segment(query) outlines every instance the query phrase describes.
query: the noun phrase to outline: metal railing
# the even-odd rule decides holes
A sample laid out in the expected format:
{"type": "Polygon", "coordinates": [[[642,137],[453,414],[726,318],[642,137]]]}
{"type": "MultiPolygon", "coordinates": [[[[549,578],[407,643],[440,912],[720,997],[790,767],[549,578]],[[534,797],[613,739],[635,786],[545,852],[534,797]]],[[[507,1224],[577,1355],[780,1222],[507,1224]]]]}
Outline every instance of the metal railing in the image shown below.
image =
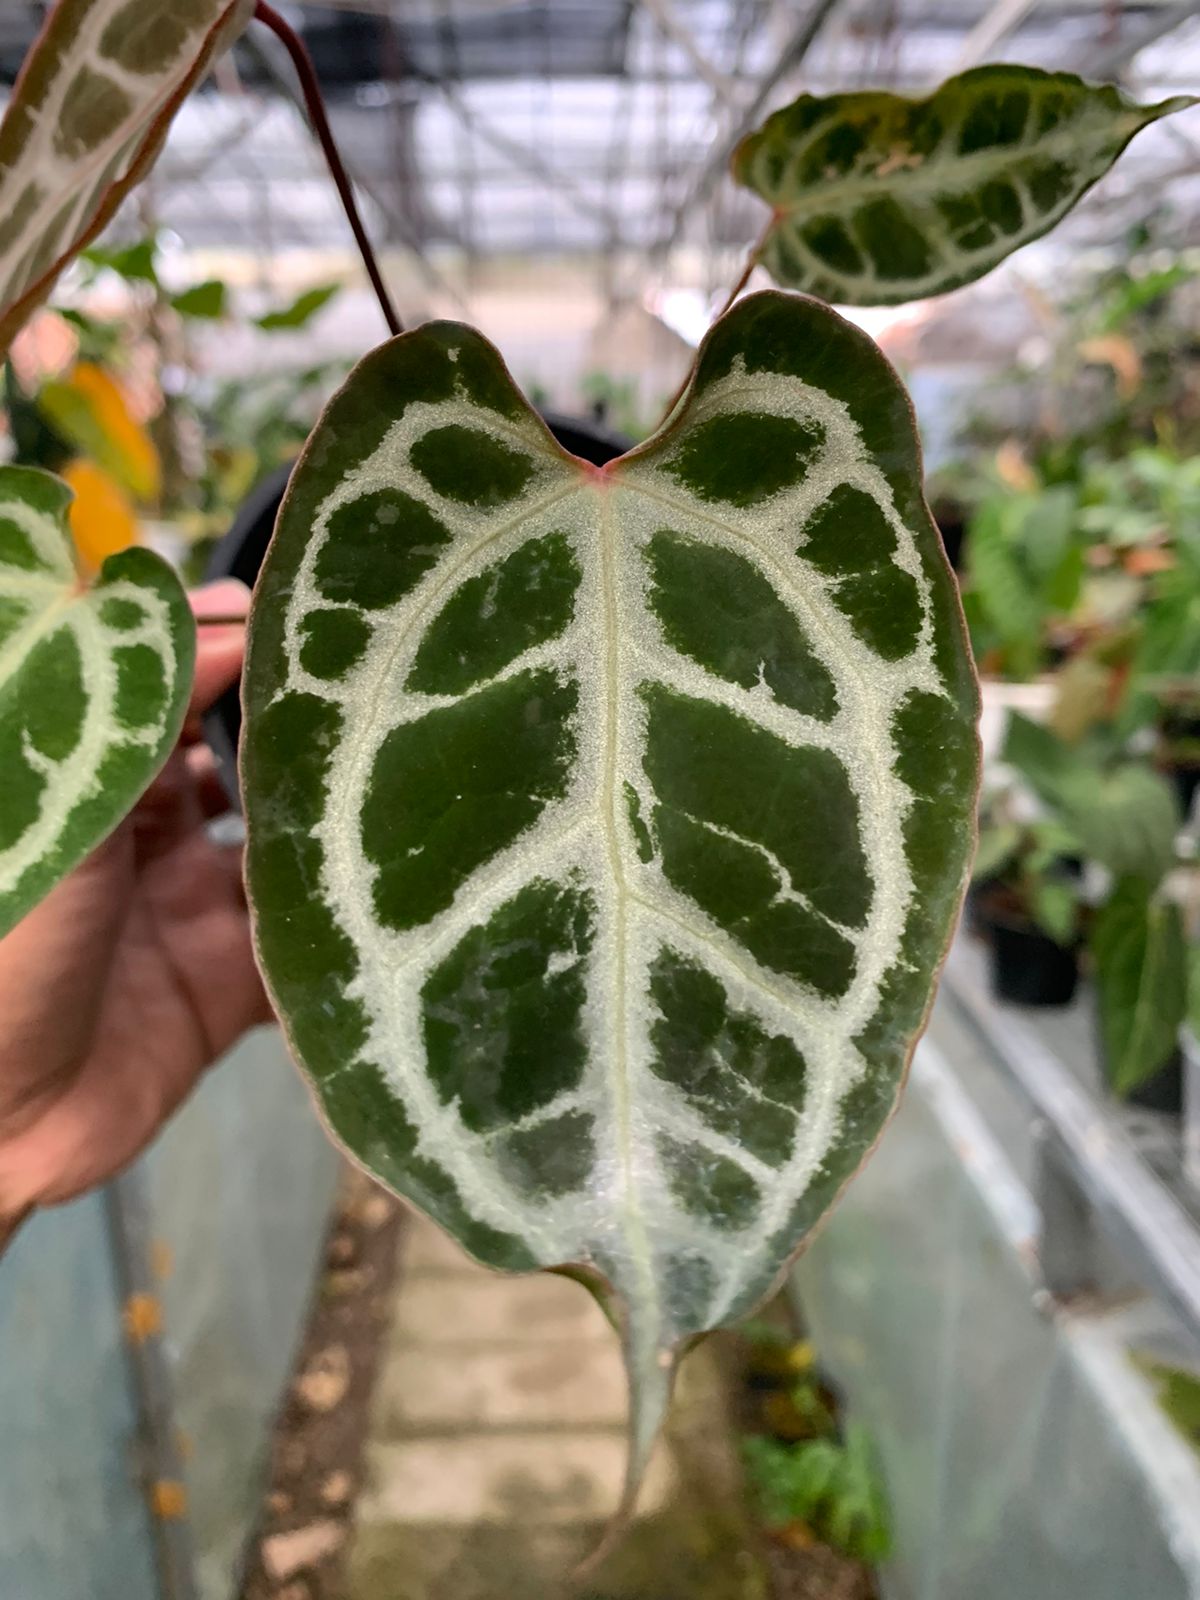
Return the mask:
{"type": "MultiPolygon", "coordinates": [[[[941,992],[987,1047],[988,1055],[1032,1112],[1035,1156],[1034,1196],[1040,1219],[1038,1251],[1044,1288],[1056,1301],[1090,1287],[1095,1227],[1103,1231],[1134,1278],[1161,1297],[1200,1344],[1200,1227],[1176,1193],[1153,1168],[1123,1125],[1121,1111],[1093,1094],[1043,1040],[1020,1008],[995,1001],[988,991],[983,973],[969,951],[954,949],[947,962],[941,992]]],[[[1191,1122],[1185,1124],[1184,1171],[1195,1164],[1198,1142],[1191,1122]]],[[[1188,1041],[1187,1090],[1200,1086],[1200,1063],[1188,1041]]],[[[1190,1114],[1196,1116],[1198,1096],[1189,1093],[1190,1114]]]]}

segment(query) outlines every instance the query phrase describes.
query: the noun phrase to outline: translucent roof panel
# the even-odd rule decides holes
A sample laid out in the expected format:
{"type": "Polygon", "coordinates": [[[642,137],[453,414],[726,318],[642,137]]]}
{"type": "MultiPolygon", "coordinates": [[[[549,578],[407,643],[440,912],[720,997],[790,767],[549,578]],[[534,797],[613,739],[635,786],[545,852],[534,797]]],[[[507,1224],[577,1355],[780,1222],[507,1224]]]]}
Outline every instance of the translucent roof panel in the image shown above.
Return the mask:
{"type": "MultiPolygon", "coordinates": [[[[1131,4],[1049,0],[417,0],[326,0],[320,5],[282,1],[282,8],[306,37],[328,96],[333,124],[378,237],[431,259],[450,251],[470,258],[581,254],[636,275],[658,273],[677,250],[727,253],[756,232],[763,211],[724,176],[730,150],[741,132],[797,93],[882,84],[919,94],[953,71],[985,59],[1013,59],[1118,79],[1145,98],[1200,85],[1200,25],[1194,4],[1152,0],[1131,4]]],[[[349,238],[304,121],[295,109],[292,71],[275,38],[255,25],[208,89],[184,106],[152,184],[154,212],[191,247],[232,246],[266,254],[294,247],[343,247],[349,238]]],[[[1200,118],[1194,111],[1144,133],[1057,238],[1057,247],[1112,242],[1153,202],[1169,208],[1179,242],[1195,241],[1200,204],[1200,118]]],[[[0,4],[0,74],[12,71],[41,8],[0,4]]]]}

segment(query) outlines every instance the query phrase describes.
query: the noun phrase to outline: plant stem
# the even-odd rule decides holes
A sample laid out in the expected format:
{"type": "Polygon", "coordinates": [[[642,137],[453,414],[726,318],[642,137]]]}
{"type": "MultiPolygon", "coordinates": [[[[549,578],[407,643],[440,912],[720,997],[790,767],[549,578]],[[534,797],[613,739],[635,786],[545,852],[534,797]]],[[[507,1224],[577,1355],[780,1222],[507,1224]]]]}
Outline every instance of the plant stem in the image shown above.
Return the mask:
{"type": "Polygon", "coordinates": [[[287,50],[297,74],[311,124],[322,150],[386,324],[393,336],[404,331],[383,279],[354,198],[353,187],[343,164],[327,118],[319,83],[311,57],[303,41],[278,12],[264,0],[256,0],[254,17],[271,30],[287,50]]]}
{"type": "Polygon", "coordinates": [[[760,242],[754,245],[748,254],[741,273],[731,289],[717,316],[714,320],[718,320],[726,314],[732,307],[739,295],[746,286],[758,261],[758,254],[760,242]]]}

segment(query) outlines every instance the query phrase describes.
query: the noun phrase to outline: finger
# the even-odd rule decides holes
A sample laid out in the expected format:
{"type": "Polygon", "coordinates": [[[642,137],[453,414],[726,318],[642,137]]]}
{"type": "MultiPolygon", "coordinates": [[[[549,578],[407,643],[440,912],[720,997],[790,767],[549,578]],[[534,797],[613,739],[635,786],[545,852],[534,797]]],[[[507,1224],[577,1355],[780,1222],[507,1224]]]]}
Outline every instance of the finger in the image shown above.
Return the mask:
{"type": "MultiPolygon", "coordinates": [[[[239,677],[244,653],[245,629],[241,624],[201,626],[198,631],[196,669],[189,709],[189,724],[184,737],[199,737],[198,719],[239,677]]],[[[250,591],[236,579],[224,579],[196,591],[188,598],[198,621],[203,623],[204,617],[244,616],[249,609],[250,591]]]]}

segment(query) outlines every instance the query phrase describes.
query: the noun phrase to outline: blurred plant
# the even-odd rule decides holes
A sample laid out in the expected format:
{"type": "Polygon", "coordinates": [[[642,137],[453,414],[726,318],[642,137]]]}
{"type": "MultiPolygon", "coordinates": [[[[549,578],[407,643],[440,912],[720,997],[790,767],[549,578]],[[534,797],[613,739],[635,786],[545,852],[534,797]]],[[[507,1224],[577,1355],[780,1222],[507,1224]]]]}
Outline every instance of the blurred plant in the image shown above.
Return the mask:
{"type": "Polygon", "coordinates": [[[1009,792],[993,791],[981,805],[979,843],[972,874],[973,884],[987,895],[989,903],[1021,922],[1031,923],[1064,948],[1074,947],[1080,930],[1079,841],[1058,818],[1019,819],[1009,792]]]}
{"type": "Polygon", "coordinates": [[[1077,843],[1080,853],[1106,870],[1109,888],[1087,923],[1088,943],[1095,970],[1106,1071],[1114,1093],[1126,1095],[1160,1070],[1174,1051],[1188,1006],[1188,952],[1182,915],[1165,882],[1175,864],[1180,815],[1169,784],[1143,761],[1129,758],[1110,728],[1097,729],[1072,746],[1051,730],[1015,713],[1011,716],[1002,758],[1019,773],[1048,811],[1050,822],[1077,843]]]}
{"type": "Polygon", "coordinates": [[[1190,1369],[1173,1366],[1140,1353],[1134,1357],[1134,1363],[1152,1383],[1159,1404],[1177,1429],[1194,1449],[1200,1452],[1200,1374],[1190,1369]]]}
{"type": "Polygon", "coordinates": [[[617,379],[607,372],[596,370],[586,373],[581,382],[581,390],[594,420],[639,443],[652,431],[653,419],[647,419],[640,410],[637,386],[633,380],[617,379]]]}
{"type": "Polygon", "coordinates": [[[765,1525],[803,1543],[818,1540],[854,1558],[868,1562],[884,1560],[891,1550],[891,1526],[886,1494],[876,1466],[870,1437],[860,1424],[847,1426],[844,1442],[828,1436],[790,1444],[759,1435],[742,1440],[743,1459],[765,1525]]]}
{"type": "MultiPolygon", "coordinates": [[[[69,367],[23,389],[10,363],[5,382],[5,407],[14,461],[62,472],[77,493],[71,513],[72,535],[90,563],[139,539],[141,514],[168,520],[188,546],[182,562],[188,579],[201,577],[211,545],[226,531],[238,506],[259,479],[297,456],[321,403],[346,362],[310,364],[211,384],[195,369],[191,329],[235,314],[228,285],[212,278],[173,293],[162,283],[158,237],[151,234],[128,245],[93,247],[82,254],[80,280],[85,293],[110,276],[122,281],[132,308],[118,319],[104,319],[75,307],[55,308],[75,337],[75,356],[69,367]],[[135,421],[127,390],[127,373],[148,363],[155,375],[152,417],[135,421]]],[[[308,288],[292,300],[251,320],[263,332],[301,332],[340,290],[337,283],[308,288]]]]}
{"type": "Polygon", "coordinates": [[[1078,517],[1078,492],[1069,486],[1015,489],[1001,485],[982,501],[970,523],[965,550],[963,598],[978,662],[984,671],[1022,680],[1036,675],[1048,663],[1055,625],[1064,625],[1079,601],[1085,573],[1085,543],[1078,517]]]}

